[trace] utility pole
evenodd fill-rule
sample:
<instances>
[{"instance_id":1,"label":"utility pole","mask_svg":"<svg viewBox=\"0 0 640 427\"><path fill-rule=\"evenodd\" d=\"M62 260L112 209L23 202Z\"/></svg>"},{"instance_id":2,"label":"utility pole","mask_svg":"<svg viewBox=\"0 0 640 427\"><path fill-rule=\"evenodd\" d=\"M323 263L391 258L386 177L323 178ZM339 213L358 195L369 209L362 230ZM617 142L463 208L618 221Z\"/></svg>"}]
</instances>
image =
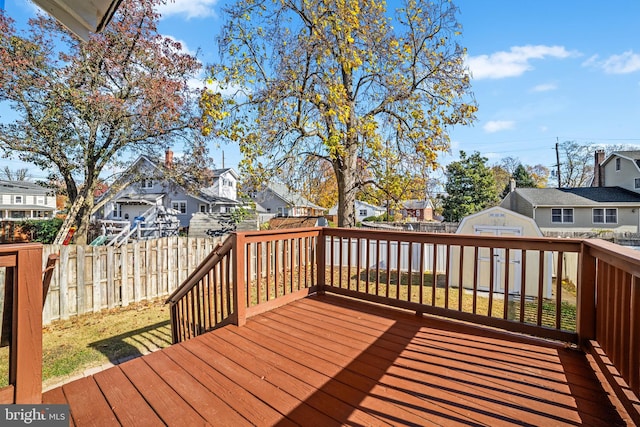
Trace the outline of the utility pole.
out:
<instances>
[{"instance_id":1,"label":"utility pole","mask_svg":"<svg viewBox=\"0 0 640 427\"><path fill-rule=\"evenodd\" d=\"M561 187L561 176L560 171L561 173L560 163L559 150L559 146L558 137L555 146L556 155L557 163L556 165L557 169L557 184L559 190Z\"/></svg>"}]
</instances>

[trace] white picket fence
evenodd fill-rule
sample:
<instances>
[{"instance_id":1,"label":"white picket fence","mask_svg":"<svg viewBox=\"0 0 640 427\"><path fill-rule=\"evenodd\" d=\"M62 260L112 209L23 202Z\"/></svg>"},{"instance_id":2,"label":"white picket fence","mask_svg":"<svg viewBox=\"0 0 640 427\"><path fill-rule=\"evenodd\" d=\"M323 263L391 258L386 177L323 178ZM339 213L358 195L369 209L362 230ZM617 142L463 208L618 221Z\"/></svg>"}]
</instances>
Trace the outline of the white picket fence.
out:
<instances>
[{"instance_id":1,"label":"white picket fence","mask_svg":"<svg viewBox=\"0 0 640 427\"><path fill-rule=\"evenodd\" d=\"M53 274L43 311L43 323L48 324L56 320L117 307L122 307L142 301L152 301L165 298L176 289L221 240L210 238L169 237L150 240L139 241L118 247L62 245L45 245L43 252L43 268L50 253L60 255Z\"/></svg>"}]
</instances>

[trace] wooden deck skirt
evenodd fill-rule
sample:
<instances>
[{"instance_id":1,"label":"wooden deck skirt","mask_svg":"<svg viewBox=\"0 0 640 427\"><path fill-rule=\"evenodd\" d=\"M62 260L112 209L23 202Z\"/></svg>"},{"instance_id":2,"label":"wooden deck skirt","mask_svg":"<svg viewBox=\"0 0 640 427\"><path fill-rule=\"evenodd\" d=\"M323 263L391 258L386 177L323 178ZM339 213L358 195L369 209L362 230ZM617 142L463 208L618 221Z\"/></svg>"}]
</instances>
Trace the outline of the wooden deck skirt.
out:
<instances>
[{"instance_id":1,"label":"wooden deck skirt","mask_svg":"<svg viewBox=\"0 0 640 427\"><path fill-rule=\"evenodd\" d=\"M44 403L69 403L73 425L190 426L204 425L311 426L353 425L358 426L407 425L419 426L442 425L489 426L512 425L565 426L612 426L625 424L597 377L584 352L555 343L456 322L416 316L409 313L335 296L324 295L309 297L251 318L243 327L227 326L43 393Z\"/></svg>"}]
</instances>

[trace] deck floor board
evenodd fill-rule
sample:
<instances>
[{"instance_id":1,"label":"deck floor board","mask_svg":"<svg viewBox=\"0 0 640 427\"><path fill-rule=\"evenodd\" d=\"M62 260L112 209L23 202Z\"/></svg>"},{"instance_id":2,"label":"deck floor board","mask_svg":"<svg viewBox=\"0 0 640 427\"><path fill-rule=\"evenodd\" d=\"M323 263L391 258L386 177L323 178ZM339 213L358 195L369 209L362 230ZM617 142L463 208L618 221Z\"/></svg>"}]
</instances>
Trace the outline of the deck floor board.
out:
<instances>
[{"instance_id":1,"label":"deck floor board","mask_svg":"<svg viewBox=\"0 0 640 427\"><path fill-rule=\"evenodd\" d=\"M560 344L462 323L426 317L335 296L324 295L305 298L251 318L244 327L227 326L201 336L46 392L42 400L49 403L69 403L74 425L204 425L313 426L352 425L365 426L403 425L484 426L517 425L586 425L599 426L626 425L603 389L585 355Z\"/></svg>"}]
</instances>

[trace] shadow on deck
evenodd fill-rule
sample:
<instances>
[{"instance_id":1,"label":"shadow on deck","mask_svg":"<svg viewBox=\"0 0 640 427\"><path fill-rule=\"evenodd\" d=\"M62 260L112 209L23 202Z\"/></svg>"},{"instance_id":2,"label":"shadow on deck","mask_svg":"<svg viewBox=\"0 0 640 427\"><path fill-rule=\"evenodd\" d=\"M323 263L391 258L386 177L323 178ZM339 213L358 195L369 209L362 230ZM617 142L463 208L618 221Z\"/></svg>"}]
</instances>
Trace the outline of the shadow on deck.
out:
<instances>
[{"instance_id":1,"label":"shadow on deck","mask_svg":"<svg viewBox=\"0 0 640 427\"><path fill-rule=\"evenodd\" d=\"M243 327L227 326L46 392L43 396L44 403L69 403L73 425L280 425L465 425L469 426L528 425L625 425L584 353L561 344L452 321L416 316L410 313L335 296L324 295L305 298L251 318Z\"/></svg>"}]
</instances>

